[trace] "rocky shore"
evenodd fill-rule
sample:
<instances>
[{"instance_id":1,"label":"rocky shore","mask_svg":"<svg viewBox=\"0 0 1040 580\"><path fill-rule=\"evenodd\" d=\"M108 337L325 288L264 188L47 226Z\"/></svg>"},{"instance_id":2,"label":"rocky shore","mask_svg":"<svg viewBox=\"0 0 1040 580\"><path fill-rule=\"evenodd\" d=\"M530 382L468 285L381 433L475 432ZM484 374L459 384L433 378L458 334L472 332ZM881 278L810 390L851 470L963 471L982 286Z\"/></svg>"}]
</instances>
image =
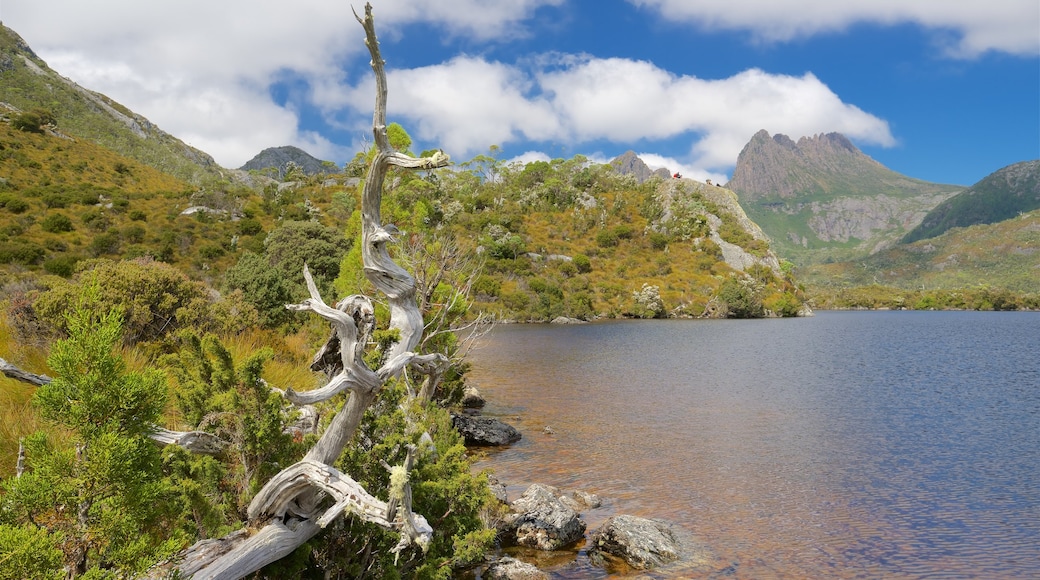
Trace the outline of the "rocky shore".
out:
<instances>
[{"instance_id":1,"label":"rocky shore","mask_svg":"<svg viewBox=\"0 0 1040 580\"><path fill-rule=\"evenodd\" d=\"M713 552L682 527L668 521L621 514L611 516L591 533L582 514L601 507L603 502L597 495L580 490L565 491L553 486L539 483L531 484L517 499L508 498L506 485L492 477L489 482L505 513L497 523L499 552L488 556L486 564L473 572L476 579L507 580L537 580L551 578L550 574L526 560L541 562L540 553L551 554L557 566L561 561L561 554L570 554L573 561L581 554L595 567L602 569L604 575L656 570L663 573L672 568L682 569L684 573L709 573L726 569ZM523 436L516 428L498 419L475 414L486 403L475 388L468 388L464 404L465 412L452 414L454 427L465 437L467 447L505 446L519 441Z\"/></svg>"}]
</instances>

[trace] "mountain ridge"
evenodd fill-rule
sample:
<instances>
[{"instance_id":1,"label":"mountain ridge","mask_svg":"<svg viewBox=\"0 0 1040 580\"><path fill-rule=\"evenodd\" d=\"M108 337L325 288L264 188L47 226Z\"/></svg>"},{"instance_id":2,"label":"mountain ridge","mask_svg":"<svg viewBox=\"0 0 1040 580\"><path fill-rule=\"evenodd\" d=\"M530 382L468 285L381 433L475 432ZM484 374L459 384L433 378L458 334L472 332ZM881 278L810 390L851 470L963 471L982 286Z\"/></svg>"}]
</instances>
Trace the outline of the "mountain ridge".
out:
<instances>
[{"instance_id":1,"label":"mountain ridge","mask_svg":"<svg viewBox=\"0 0 1040 580\"><path fill-rule=\"evenodd\" d=\"M746 212L769 236L779 254L800 264L847 260L872 254L894 245L933 208L947 198L963 190L962 186L925 182L892 171L863 153L841 133L830 133L800 138L797 142L782 134L772 135L761 129L740 152L733 176L727 187L736 192Z\"/></svg>"}]
</instances>

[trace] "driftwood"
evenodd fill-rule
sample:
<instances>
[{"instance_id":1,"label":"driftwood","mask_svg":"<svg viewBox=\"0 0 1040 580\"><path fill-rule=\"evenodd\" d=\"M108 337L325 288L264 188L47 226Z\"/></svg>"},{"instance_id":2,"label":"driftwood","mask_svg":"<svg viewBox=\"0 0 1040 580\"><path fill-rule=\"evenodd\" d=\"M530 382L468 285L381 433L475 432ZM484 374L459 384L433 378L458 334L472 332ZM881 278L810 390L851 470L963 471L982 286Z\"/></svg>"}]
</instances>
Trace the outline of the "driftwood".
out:
<instances>
[{"instance_id":1,"label":"driftwood","mask_svg":"<svg viewBox=\"0 0 1040 580\"><path fill-rule=\"evenodd\" d=\"M178 556L175 567L182 577L240 579L291 553L345 512L400 534L397 553L412 544L425 548L432 536L432 529L423 516L413 513L407 475L417 449L410 445L404 465L391 468L404 483L387 502L370 495L361 485L332 466L356 432L366 410L375 402L384 384L408 370L427 376L418 397L429 398L449 362L442 354L416 355L424 329L423 318L416 299L416 281L407 271L392 260L387 249L397 228L381 224L382 186L390 166L427 170L448 165L450 159L441 152L429 158L414 158L393 150L386 134L386 76L375 31L371 4L366 5L364 18L354 15L364 28L377 88L372 127L377 151L369 169L362 196L362 257L365 276L386 299L390 312L389 328L398 330L399 340L385 353L383 366L372 370L362 358L375 322L371 299L358 295L347 297L333 307L323 301L305 265L304 274L310 297L299 304L287 305L290 310L313 312L332 323L333 335L315 356L311 369L324 371L330 378L326 386L302 394L287 388L283 396L297 406L317 403L346 392L349 398L304 459L271 478L249 505L247 528L218 539L199 542ZM169 565L152 570L153 576L170 572Z\"/></svg>"}]
</instances>

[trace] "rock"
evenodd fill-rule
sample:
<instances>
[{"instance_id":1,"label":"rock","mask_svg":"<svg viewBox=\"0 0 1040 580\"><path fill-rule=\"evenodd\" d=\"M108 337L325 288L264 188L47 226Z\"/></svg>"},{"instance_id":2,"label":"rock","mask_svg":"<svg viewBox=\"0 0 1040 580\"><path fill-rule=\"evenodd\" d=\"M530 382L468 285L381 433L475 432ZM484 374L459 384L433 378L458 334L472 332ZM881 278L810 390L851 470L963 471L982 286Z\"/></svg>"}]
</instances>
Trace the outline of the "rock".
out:
<instances>
[{"instance_id":1,"label":"rock","mask_svg":"<svg viewBox=\"0 0 1040 580\"><path fill-rule=\"evenodd\" d=\"M586 322L576 318L564 317L565 316L560 316L551 320L551 324L585 324Z\"/></svg>"},{"instance_id":2,"label":"rock","mask_svg":"<svg viewBox=\"0 0 1040 580\"><path fill-rule=\"evenodd\" d=\"M521 439L521 434L513 427L497 419L489 417L473 417L454 413L451 415L453 427L464 437L466 445L475 446L498 446L511 444Z\"/></svg>"},{"instance_id":3,"label":"rock","mask_svg":"<svg viewBox=\"0 0 1040 580\"><path fill-rule=\"evenodd\" d=\"M574 543L583 538L586 525L575 510L570 507L558 497L558 489L539 484L532 484L521 497L510 504L511 512L506 518L503 532L515 537L516 544L547 551L559 549Z\"/></svg>"},{"instance_id":4,"label":"rock","mask_svg":"<svg viewBox=\"0 0 1040 580\"><path fill-rule=\"evenodd\" d=\"M510 557L504 557L488 566L482 577L491 580L548 580L550 576L533 565L521 561Z\"/></svg>"},{"instance_id":5,"label":"rock","mask_svg":"<svg viewBox=\"0 0 1040 580\"><path fill-rule=\"evenodd\" d=\"M461 403L462 407L471 409L476 408L482 408L486 405L486 401L482 396L477 388L468 384L464 388L464 393Z\"/></svg>"},{"instance_id":6,"label":"rock","mask_svg":"<svg viewBox=\"0 0 1040 580\"><path fill-rule=\"evenodd\" d=\"M667 522L626 515L617 515L606 521L590 538L588 553L591 561L602 566L618 559L635 569L652 569L676 560L706 560L705 549L699 547L694 543L690 534Z\"/></svg>"},{"instance_id":7,"label":"rock","mask_svg":"<svg viewBox=\"0 0 1040 580\"><path fill-rule=\"evenodd\" d=\"M492 493L500 502L504 504L508 503L507 487L496 477L492 475L488 475L488 484Z\"/></svg>"},{"instance_id":8,"label":"rock","mask_svg":"<svg viewBox=\"0 0 1040 580\"><path fill-rule=\"evenodd\" d=\"M560 496L560 499L574 510L579 512L583 510L599 508L603 503L597 495L579 490L576 490L567 495Z\"/></svg>"}]
</instances>

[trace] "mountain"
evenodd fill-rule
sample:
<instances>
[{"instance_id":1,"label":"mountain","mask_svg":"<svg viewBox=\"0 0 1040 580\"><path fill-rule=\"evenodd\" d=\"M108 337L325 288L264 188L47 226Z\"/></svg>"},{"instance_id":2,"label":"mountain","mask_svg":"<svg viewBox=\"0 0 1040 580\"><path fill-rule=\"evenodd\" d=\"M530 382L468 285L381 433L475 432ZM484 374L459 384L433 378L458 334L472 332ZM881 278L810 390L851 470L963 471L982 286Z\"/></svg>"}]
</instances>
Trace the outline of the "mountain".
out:
<instances>
[{"instance_id":1,"label":"mountain","mask_svg":"<svg viewBox=\"0 0 1040 580\"><path fill-rule=\"evenodd\" d=\"M105 96L82 87L49 68L17 33L0 24L0 103L6 104L6 109L23 112L41 108L48 110L55 118L58 129L67 136L90 141L188 182L197 183L210 178L223 179L235 177L215 163L212 157L164 132L147 119Z\"/></svg>"},{"instance_id":2,"label":"mountain","mask_svg":"<svg viewBox=\"0 0 1040 580\"><path fill-rule=\"evenodd\" d=\"M733 176L727 187L735 192L749 217L765 231L780 256L802 264L846 260L869 255L893 245L922 221L929 211L946 199L962 191L962 186L930 183L905 176L890 170L863 153L841 134L832 133L800 138L797 142L782 134L772 136L762 130L755 134L739 155Z\"/></svg>"},{"instance_id":3,"label":"mountain","mask_svg":"<svg viewBox=\"0 0 1040 580\"><path fill-rule=\"evenodd\" d=\"M654 176L656 176L666 179L670 178L671 174L668 169L664 168L656 170L651 170L645 163L634 151L630 150L610 161L610 165L619 173L623 175L632 175L638 183L642 183Z\"/></svg>"},{"instance_id":4,"label":"mountain","mask_svg":"<svg viewBox=\"0 0 1040 580\"><path fill-rule=\"evenodd\" d=\"M907 243L937 236L952 228L995 223L1012 218L1020 214L1040 208L1040 159L1010 165L995 172L964 191L944 201L925 216L921 223L902 239Z\"/></svg>"},{"instance_id":5,"label":"mountain","mask_svg":"<svg viewBox=\"0 0 1040 580\"><path fill-rule=\"evenodd\" d=\"M302 170L305 175L313 175L338 172L336 164L332 162L319 160L299 148L291 146L267 148L243 165L240 169L244 171L258 171L265 174L269 173L279 179L284 179L290 163L294 164Z\"/></svg>"}]
</instances>

